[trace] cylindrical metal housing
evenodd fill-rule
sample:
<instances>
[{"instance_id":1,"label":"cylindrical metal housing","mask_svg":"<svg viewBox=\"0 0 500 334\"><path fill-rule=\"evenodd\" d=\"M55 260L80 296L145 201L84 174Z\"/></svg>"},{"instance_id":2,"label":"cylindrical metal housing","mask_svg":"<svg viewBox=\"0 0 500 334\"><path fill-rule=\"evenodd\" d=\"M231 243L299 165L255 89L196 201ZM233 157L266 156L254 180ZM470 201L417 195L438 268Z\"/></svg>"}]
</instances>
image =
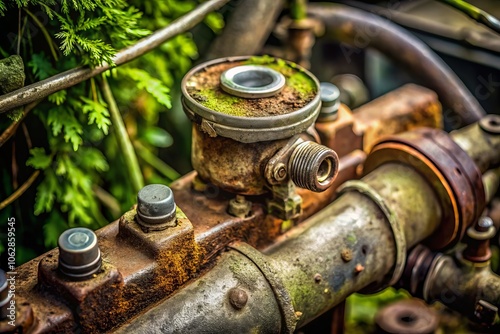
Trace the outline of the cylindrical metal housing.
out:
<instances>
[{"instance_id":1,"label":"cylindrical metal housing","mask_svg":"<svg viewBox=\"0 0 500 334\"><path fill-rule=\"evenodd\" d=\"M288 139L306 131L315 121L320 110L319 82L311 73L297 65L280 59L265 56L261 57L237 57L220 59L202 64L192 69L184 78L182 83L183 103L184 111L193 122L192 161L193 166L203 181L213 184L226 191L250 195L258 195L268 191L268 186L263 171L268 160L286 144Z\"/></svg>"}]
</instances>

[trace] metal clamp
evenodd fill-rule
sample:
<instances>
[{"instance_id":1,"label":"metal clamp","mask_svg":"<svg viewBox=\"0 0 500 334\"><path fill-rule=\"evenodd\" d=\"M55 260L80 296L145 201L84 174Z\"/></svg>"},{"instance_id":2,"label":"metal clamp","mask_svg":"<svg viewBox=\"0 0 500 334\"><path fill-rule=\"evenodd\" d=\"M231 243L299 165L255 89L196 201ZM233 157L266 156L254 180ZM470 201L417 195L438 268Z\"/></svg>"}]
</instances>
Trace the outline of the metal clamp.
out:
<instances>
[{"instance_id":1,"label":"metal clamp","mask_svg":"<svg viewBox=\"0 0 500 334\"><path fill-rule=\"evenodd\" d=\"M259 268L271 287L274 293L277 302L280 307L283 318L284 326L285 327L282 333L294 333L298 319L294 309L291 297L280 278L278 274L270 263L271 259L267 257L250 245L243 243L236 243L229 246L231 248L237 251L248 258L251 261Z\"/></svg>"},{"instance_id":2,"label":"metal clamp","mask_svg":"<svg viewBox=\"0 0 500 334\"><path fill-rule=\"evenodd\" d=\"M396 260L392 276L388 283L389 285L393 285L398 282L402 275L406 264L406 253L407 251L405 234L398 221L396 216L386 204L382 196L374 189L363 181L356 180L352 180L344 183L338 190L339 193L344 193L348 191L356 191L370 198L380 209L384 214L392 229L396 247Z\"/></svg>"}]
</instances>

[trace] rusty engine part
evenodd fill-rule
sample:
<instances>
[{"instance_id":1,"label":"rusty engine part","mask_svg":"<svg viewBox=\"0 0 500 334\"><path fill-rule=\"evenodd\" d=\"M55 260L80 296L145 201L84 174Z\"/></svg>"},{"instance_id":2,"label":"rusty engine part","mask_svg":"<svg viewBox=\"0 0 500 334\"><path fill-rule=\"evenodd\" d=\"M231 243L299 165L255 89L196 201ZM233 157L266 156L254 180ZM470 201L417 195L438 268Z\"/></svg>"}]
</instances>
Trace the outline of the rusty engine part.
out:
<instances>
[{"instance_id":1,"label":"rusty engine part","mask_svg":"<svg viewBox=\"0 0 500 334\"><path fill-rule=\"evenodd\" d=\"M432 240L435 235L441 234L440 225L446 217L440 198L442 184L426 180L432 176L423 172L421 159L401 159L402 148L380 156L381 148L376 145L366 163L373 167L362 180L346 182L340 189L340 197L326 208L311 217L301 225L277 238L274 244L260 252L246 243L238 242L230 245L230 250L222 255L217 265L207 274L121 328L117 332L148 332L148 328L162 328L163 333L181 332L186 330L216 332L222 320L242 332L263 331L291 333L341 302L354 291L373 292L406 279L406 274L420 279L429 275L408 268L417 264L430 270L432 277L423 284L418 280L410 282L409 286L420 287L426 285L427 300L438 300L469 315L478 314L474 319L483 322L491 318L491 311L500 306L500 279L486 266L472 270L458 266L451 258L433 255L431 251L421 252L424 256L410 259L406 265L406 251L424 240ZM475 183L479 189L465 188L478 171L470 157L446 135L438 131L416 130L392 139L431 157L435 150L446 147L447 156L460 158L460 165L451 165L462 173L464 191L447 193L455 203L460 203L460 196L477 196L477 190L485 190ZM468 283L458 305L444 299L443 285L451 276ZM228 299L228 295L233 287L241 287L249 296L242 310L244 315L240 319ZM469 226L476 220L478 207L459 208L459 225ZM450 176L439 162L433 161L434 173ZM266 280L267 286L248 284L250 277ZM433 145L427 144L426 133L435 141ZM224 290L219 282L229 282ZM384 163L380 160L382 156L390 157ZM458 131L454 138L464 135ZM448 182L459 182L451 177ZM454 238L448 238L447 242L454 242ZM490 287L483 287L488 280ZM171 319L182 319L173 323ZM318 249L323 250L318 257ZM469 134L467 127L463 132ZM484 135L483 131L475 135Z\"/></svg>"},{"instance_id":2,"label":"rusty engine part","mask_svg":"<svg viewBox=\"0 0 500 334\"><path fill-rule=\"evenodd\" d=\"M299 186L315 191L324 191L332 184L338 168L338 158L335 152L329 148L314 142L314 138L305 132L314 124L320 110L319 84L314 76L298 66L279 59L267 57L241 57L215 60L195 67L183 79L183 103L185 112L193 122L193 142L192 163L200 178L205 182L209 182L226 191L248 195L258 195L268 192L270 184L274 186L285 183L290 179ZM263 169L269 169L266 165L276 154L280 154L279 165L270 167L269 175L264 176ZM285 152L279 153L285 146L289 149Z\"/></svg>"},{"instance_id":3,"label":"rusty engine part","mask_svg":"<svg viewBox=\"0 0 500 334\"><path fill-rule=\"evenodd\" d=\"M498 165L499 137L492 117L449 135L439 130L427 128L404 132L422 126L441 127L440 105L434 92L410 84L352 112L344 105L337 106L338 93L326 90L321 95L319 82L312 74L294 64L270 57L240 57L217 60L196 67L183 79L183 104L185 112L193 122L193 164L196 170L170 186L150 185L138 192L138 206L95 234L71 230L61 236L60 247L19 268L18 307L15 328L0 321L0 331L69 332L175 332L198 331L219 332L222 327L233 331L292 332L344 301L353 292L374 292L407 279L407 250L423 241L436 250L458 243L468 227L475 223L485 206L485 194L481 172ZM499 300L493 295L481 298L475 309L484 323ZM418 279L435 273L434 260L443 258L434 255L431 260L424 258L425 268L419 271ZM469 244L468 259L485 248L484 244ZM329 115L314 123L321 111ZM362 164L365 177L357 181L360 170ZM426 285L412 279L410 286Z\"/></svg>"},{"instance_id":4,"label":"rusty engine part","mask_svg":"<svg viewBox=\"0 0 500 334\"><path fill-rule=\"evenodd\" d=\"M260 249L276 241L277 236L326 207L337 195L335 190L343 182L357 178L359 167L365 160L364 145L377 139L377 134L392 134L418 126L440 126L440 105L435 94L423 88L405 86L400 91L412 91L400 99L386 98L386 106L394 114L376 113L368 105L356 111L356 120L346 106L340 105L338 120L316 124L317 130L326 143L332 143L343 131L350 134L351 140L343 145L344 151L338 162L338 175L327 190L320 193L297 187L290 181L272 185L266 177L266 168L279 159L290 170L289 158L303 145L318 147L316 132L305 126L302 133L268 142L244 143L218 135L212 138L203 130L201 117L191 115L195 120L193 135L200 146L205 144L198 136L235 152L243 149L261 162L258 173L259 189L272 193L266 196L234 194L234 188L228 186L235 178L222 179L224 187L217 187L212 180L202 180L194 171L171 185L172 197L167 189L160 187L156 201L166 204L156 209L153 196L138 196L138 207L123 215L121 219L96 232L102 259L101 270L84 280L75 280L63 274L58 268L59 249L55 249L18 268L16 328L38 332L72 332L77 329L87 333L110 331L144 312L147 307L160 301L173 293L180 298L191 288L178 288L191 280L200 288L206 281L206 290L215 289L209 303L197 303L192 310L216 305L218 312L211 312L214 321L225 309L219 306L228 304L232 311L248 315L248 323L238 318L226 323L227 328L244 330L249 323L258 324L270 332L303 325L322 312L342 301L348 294L374 282L387 282L377 285L382 287L397 279L399 274L392 275L392 256L398 257L397 273L403 264L405 247L431 234L438 224L441 213L432 191L419 174L407 168L412 177L404 181L410 187L417 187L415 199L427 204L429 215L419 213L429 223L417 225L407 222L408 229L416 229L407 243L402 242L403 234L393 218L389 225L386 211L354 186L343 195L341 202L314 219L321 231L311 230L309 236L298 240L296 251L290 252L283 244L283 260L280 265L291 270L289 279L285 271L277 277L285 286L267 282L273 279L268 272L262 273L259 268L267 264L254 265L257 258L249 260L239 252L220 253L230 242L243 241ZM338 261L327 255L306 273L295 273L287 258L297 260L293 254L304 253L304 263L311 264L317 262L315 248L300 250L299 245L320 245L315 241L316 235L324 235L323 242L334 248L329 254L338 254ZM307 289L284 293L305 276L311 276L313 291L321 292L321 302L309 310ZM161 222L166 222L172 207L176 207L175 222L159 230L144 229L144 220L161 216ZM296 221L280 218L276 211L290 209L290 202L295 204ZM399 165L387 166L387 182L392 185ZM291 313L291 300L273 300L274 293L300 300ZM366 224L371 227L361 237L366 236L366 247L357 242L356 232L366 228ZM343 248L351 249L351 261L345 262L340 253ZM0 333L14 330L4 321L0 321ZM212 286L212 277L232 276L227 282L221 278ZM242 160L240 167L254 166L254 161ZM255 313L254 304L268 311ZM375 220L371 223L364 219L352 218L370 216ZM283 177L279 167L271 176ZM298 234L305 228L297 227L289 231ZM332 273L329 268L338 273L345 272L345 279ZM319 99L316 80L313 99ZM336 164L317 169L337 169ZM258 152L269 152L268 161ZM228 293L231 287L239 287L240 291ZM398 123L381 131L382 125ZM213 155L202 157L206 160L219 158ZM207 145L207 152L219 153ZM336 227L337 221L344 222L341 229ZM384 259L378 263L373 256L380 256ZM180 320L173 328L185 326ZM264 261L275 256L262 255ZM361 225L351 230L354 221ZM199 325L211 328L209 322ZM224 304L217 304L219 295ZM379 240L388 240L386 246ZM391 201L403 200L399 196Z\"/></svg>"}]
</instances>

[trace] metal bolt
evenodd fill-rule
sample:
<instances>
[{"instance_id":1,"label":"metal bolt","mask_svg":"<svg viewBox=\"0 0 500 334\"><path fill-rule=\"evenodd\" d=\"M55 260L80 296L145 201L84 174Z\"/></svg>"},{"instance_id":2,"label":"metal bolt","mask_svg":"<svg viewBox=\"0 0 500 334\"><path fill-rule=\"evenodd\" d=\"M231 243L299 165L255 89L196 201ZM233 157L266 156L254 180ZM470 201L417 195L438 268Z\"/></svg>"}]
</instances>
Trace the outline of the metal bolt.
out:
<instances>
[{"instance_id":1,"label":"metal bolt","mask_svg":"<svg viewBox=\"0 0 500 334\"><path fill-rule=\"evenodd\" d=\"M351 261L352 259L352 251L349 249L343 249L341 252L341 256L344 261L347 262Z\"/></svg>"},{"instance_id":2,"label":"metal bolt","mask_svg":"<svg viewBox=\"0 0 500 334\"><path fill-rule=\"evenodd\" d=\"M235 287L229 290L228 295L229 301L232 306L236 309L239 310L243 308L246 304L248 300L248 296L246 292L240 288Z\"/></svg>"},{"instance_id":3,"label":"metal bolt","mask_svg":"<svg viewBox=\"0 0 500 334\"><path fill-rule=\"evenodd\" d=\"M497 307L488 302L483 300L479 300L476 304L474 314L477 320L483 324L490 325L494 323L496 315L498 311Z\"/></svg>"},{"instance_id":4,"label":"metal bolt","mask_svg":"<svg viewBox=\"0 0 500 334\"><path fill-rule=\"evenodd\" d=\"M67 276L77 279L84 279L89 277L98 272L101 267L101 253L97 243L97 236L93 231L87 228L78 227L66 230L60 236L58 240L59 252L59 270Z\"/></svg>"},{"instance_id":5,"label":"metal bolt","mask_svg":"<svg viewBox=\"0 0 500 334\"><path fill-rule=\"evenodd\" d=\"M9 293L8 284L6 273L2 270L0 268L0 319L4 319L7 317L8 313L7 307L8 307L11 297Z\"/></svg>"},{"instance_id":6,"label":"metal bolt","mask_svg":"<svg viewBox=\"0 0 500 334\"><path fill-rule=\"evenodd\" d=\"M275 167L273 172L273 176L276 181L280 182L286 179L287 174L286 167L283 163L278 163Z\"/></svg>"},{"instance_id":7,"label":"metal bolt","mask_svg":"<svg viewBox=\"0 0 500 334\"><path fill-rule=\"evenodd\" d=\"M493 220L490 217L484 216L480 218L478 222L475 226L476 231L481 232L489 232L487 231L491 228L490 227L494 226Z\"/></svg>"},{"instance_id":8,"label":"metal bolt","mask_svg":"<svg viewBox=\"0 0 500 334\"><path fill-rule=\"evenodd\" d=\"M242 204L240 203L245 203L245 197L242 195L236 195L235 200L236 202Z\"/></svg>"},{"instance_id":9,"label":"metal bolt","mask_svg":"<svg viewBox=\"0 0 500 334\"><path fill-rule=\"evenodd\" d=\"M320 85L320 96L322 104L319 116L320 121L326 121L335 120L338 116L338 111L340 104L340 90L334 84L327 82L321 82Z\"/></svg>"},{"instance_id":10,"label":"metal bolt","mask_svg":"<svg viewBox=\"0 0 500 334\"><path fill-rule=\"evenodd\" d=\"M252 204L249 200L248 202L243 195L236 195L236 198L229 200L228 213L236 217L244 218L249 214L251 210Z\"/></svg>"},{"instance_id":11,"label":"metal bolt","mask_svg":"<svg viewBox=\"0 0 500 334\"><path fill-rule=\"evenodd\" d=\"M139 191L137 197L137 220L145 232L163 230L167 228L176 226L176 207L172 190L167 186L160 184L152 184L146 186Z\"/></svg>"}]
</instances>

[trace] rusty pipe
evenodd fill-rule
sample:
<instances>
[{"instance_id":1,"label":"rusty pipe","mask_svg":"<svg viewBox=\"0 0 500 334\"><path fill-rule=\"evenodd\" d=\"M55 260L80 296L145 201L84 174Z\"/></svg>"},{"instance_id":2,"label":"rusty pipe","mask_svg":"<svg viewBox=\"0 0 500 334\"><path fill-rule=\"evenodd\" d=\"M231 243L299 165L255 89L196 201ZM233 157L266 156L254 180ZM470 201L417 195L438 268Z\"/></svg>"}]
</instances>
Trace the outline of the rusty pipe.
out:
<instances>
[{"instance_id":1,"label":"rusty pipe","mask_svg":"<svg viewBox=\"0 0 500 334\"><path fill-rule=\"evenodd\" d=\"M414 75L425 80L429 88L435 90L444 104L456 113L462 123L469 124L479 120L485 113L475 97L469 91L447 64L441 59L425 44L402 28L377 15L343 5L331 4L309 4L308 9L310 15L317 17L325 23L328 37L341 42L346 56L348 52L357 52L361 49L372 47L411 70ZM346 47L349 45L353 46L355 51Z\"/></svg>"},{"instance_id":2,"label":"rusty pipe","mask_svg":"<svg viewBox=\"0 0 500 334\"><path fill-rule=\"evenodd\" d=\"M232 250L223 255L219 263L208 273L176 293L173 297L162 302L119 329L117 333L137 332L150 333L182 333L202 328L207 332L228 332L238 318L238 332L291 333L341 302L350 294L357 291L373 291L384 287L399 279L408 247L428 236L439 224L441 215L434 192L422 176L410 167L393 163L383 166L358 183L344 187L343 194L331 205L279 239L276 245L262 253L246 244L240 243L231 246ZM245 304L242 308L232 307L230 289L240 287L247 296ZM399 191L390 191L400 182L404 182ZM400 203L402 210L394 212L396 203ZM268 284L258 283L262 274ZM380 184L388 184L388 189L382 189ZM405 188L413 191L404 196ZM280 321L275 321L278 308Z\"/></svg>"},{"instance_id":3,"label":"rusty pipe","mask_svg":"<svg viewBox=\"0 0 500 334\"><path fill-rule=\"evenodd\" d=\"M420 297L430 303L437 301L465 315L475 322L486 323L485 314L489 309L479 309L483 301L487 307L491 305L495 314L500 306L500 277L491 271L490 261L476 263L465 260L459 252L456 257L433 252L420 244L408 254L408 265L401 281L401 286L409 291L412 295Z\"/></svg>"},{"instance_id":4,"label":"rusty pipe","mask_svg":"<svg viewBox=\"0 0 500 334\"><path fill-rule=\"evenodd\" d=\"M241 1L235 1L233 5L235 8L228 19L225 27L220 36L215 39L210 48L206 59L213 59L231 56L240 56L258 54L272 31L275 22L282 9L284 4L284 0L267 1L269 0L243 0Z\"/></svg>"}]
</instances>

